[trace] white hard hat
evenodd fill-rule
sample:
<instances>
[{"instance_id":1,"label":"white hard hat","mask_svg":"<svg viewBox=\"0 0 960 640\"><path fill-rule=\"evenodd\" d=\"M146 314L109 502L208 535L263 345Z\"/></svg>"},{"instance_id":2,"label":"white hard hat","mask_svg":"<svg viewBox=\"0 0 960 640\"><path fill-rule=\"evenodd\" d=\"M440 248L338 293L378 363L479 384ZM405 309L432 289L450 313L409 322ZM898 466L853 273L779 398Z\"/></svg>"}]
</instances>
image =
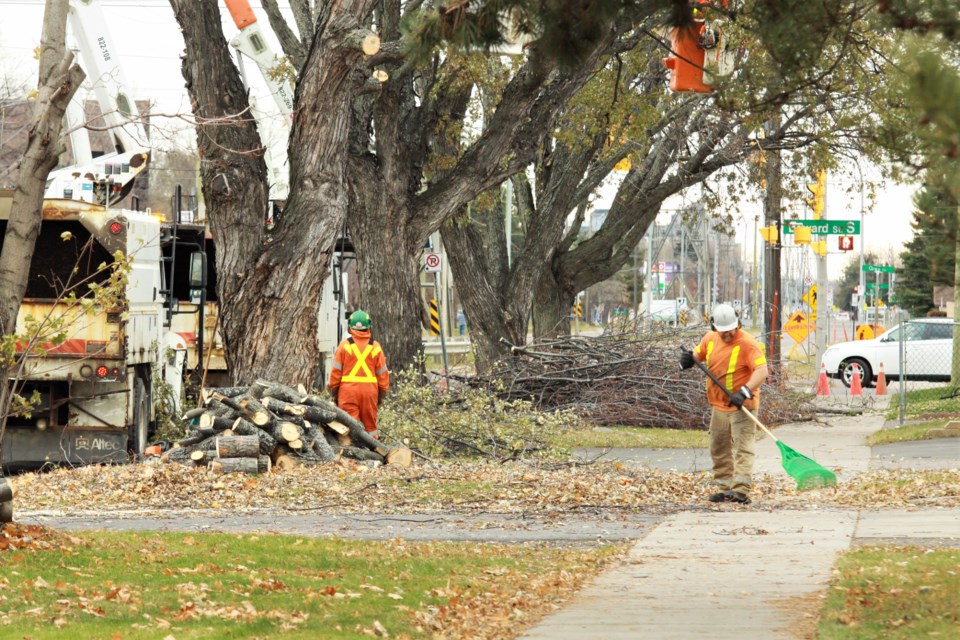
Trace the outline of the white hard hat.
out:
<instances>
[{"instance_id":1,"label":"white hard hat","mask_svg":"<svg viewBox=\"0 0 960 640\"><path fill-rule=\"evenodd\" d=\"M720 332L733 330L739 328L739 319L736 312L733 307L727 304L719 304L714 309L711 318L711 323L716 331Z\"/></svg>"}]
</instances>

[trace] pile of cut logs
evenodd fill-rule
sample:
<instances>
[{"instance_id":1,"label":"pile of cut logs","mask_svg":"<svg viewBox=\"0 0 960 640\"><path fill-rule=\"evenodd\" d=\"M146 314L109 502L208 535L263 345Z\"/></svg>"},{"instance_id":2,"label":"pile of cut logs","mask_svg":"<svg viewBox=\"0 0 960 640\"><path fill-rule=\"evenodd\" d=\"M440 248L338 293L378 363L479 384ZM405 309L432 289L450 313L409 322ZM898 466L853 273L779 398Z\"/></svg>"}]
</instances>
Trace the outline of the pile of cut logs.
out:
<instances>
[{"instance_id":1,"label":"pile of cut logs","mask_svg":"<svg viewBox=\"0 0 960 640\"><path fill-rule=\"evenodd\" d=\"M363 424L321 396L274 382L259 381L249 386L202 389L201 407L187 412L182 418L190 425L187 434L162 456L164 461L206 466L220 472L266 473L275 468L283 469L306 463L327 463L342 457L408 467L412 460L412 452L404 445L388 446L369 434Z\"/></svg>"}]
</instances>

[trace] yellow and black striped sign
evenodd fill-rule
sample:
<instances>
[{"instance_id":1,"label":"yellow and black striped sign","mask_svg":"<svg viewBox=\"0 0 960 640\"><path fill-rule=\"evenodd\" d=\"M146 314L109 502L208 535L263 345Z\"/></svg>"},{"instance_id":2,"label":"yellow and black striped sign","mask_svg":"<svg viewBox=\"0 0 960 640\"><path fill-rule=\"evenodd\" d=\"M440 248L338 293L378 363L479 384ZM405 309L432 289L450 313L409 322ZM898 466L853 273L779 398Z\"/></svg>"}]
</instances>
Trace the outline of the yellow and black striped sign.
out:
<instances>
[{"instance_id":1,"label":"yellow and black striped sign","mask_svg":"<svg viewBox=\"0 0 960 640\"><path fill-rule=\"evenodd\" d=\"M436 299L430 299L430 313L431 335L436 336L440 334L440 320L439 316L438 303Z\"/></svg>"},{"instance_id":2,"label":"yellow and black striped sign","mask_svg":"<svg viewBox=\"0 0 960 640\"><path fill-rule=\"evenodd\" d=\"M572 307L572 313L578 318L583 318L583 314L582 303L578 300Z\"/></svg>"}]
</instances>

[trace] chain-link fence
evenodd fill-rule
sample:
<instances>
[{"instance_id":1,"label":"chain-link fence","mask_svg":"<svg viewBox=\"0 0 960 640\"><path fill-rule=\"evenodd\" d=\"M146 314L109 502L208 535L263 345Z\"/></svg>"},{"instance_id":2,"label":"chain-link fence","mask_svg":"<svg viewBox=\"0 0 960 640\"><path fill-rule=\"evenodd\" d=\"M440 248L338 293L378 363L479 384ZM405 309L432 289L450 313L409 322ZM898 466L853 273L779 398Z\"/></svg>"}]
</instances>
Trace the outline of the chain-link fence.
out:
<instances>
[{"instance_id":1,"label":"chain-link fence","mask_svg":"<svg viewBox=\"0 0 960 640\"><path fill-rule=\"evenodd\" d=\"M899 391L899 421L902 425L906 419L940 418L960 415L960 379L952 378L952 373L960 370L957 361L960 356L954 349L954 333L960 330L960 324L949 318L924 318L903 322L886 334L891 348L896 346L896 358L885 361L880 353L877 358L886 364L885 373L888 379L897 379ZM888 342L881 342L881 350Z\"/></svg>"}]
</instances>

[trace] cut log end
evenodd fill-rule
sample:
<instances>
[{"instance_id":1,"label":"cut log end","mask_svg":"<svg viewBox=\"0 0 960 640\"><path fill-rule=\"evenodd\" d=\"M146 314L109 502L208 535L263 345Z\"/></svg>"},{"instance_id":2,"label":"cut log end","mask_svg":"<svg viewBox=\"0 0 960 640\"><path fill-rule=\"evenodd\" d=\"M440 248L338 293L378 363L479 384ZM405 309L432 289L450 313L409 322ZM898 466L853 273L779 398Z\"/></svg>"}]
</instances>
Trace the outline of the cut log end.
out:
<instances>
[{"instance_id":1,"label":"cut log end","mask_svg":"<svg viewBox=\"0 0 960 640\"><path fill-rule=\"evenodd\" d=\"M403 467L409 467L412 463L412 453L410 449L401 445L389 451L385 457L387 466L388 465Z\"/></svg>"},{"instance_id":2,"label":"cut log end","mask_svg":"<svg viewBox=\"0 0 960 640\"><path fill-rule=\"evenodd\" d=\"M381 41L378 35L371 33L362 39L361 44L361 49L365 55L371 56L379 52L381 47Z\"/></svg>"}]
</instances>

